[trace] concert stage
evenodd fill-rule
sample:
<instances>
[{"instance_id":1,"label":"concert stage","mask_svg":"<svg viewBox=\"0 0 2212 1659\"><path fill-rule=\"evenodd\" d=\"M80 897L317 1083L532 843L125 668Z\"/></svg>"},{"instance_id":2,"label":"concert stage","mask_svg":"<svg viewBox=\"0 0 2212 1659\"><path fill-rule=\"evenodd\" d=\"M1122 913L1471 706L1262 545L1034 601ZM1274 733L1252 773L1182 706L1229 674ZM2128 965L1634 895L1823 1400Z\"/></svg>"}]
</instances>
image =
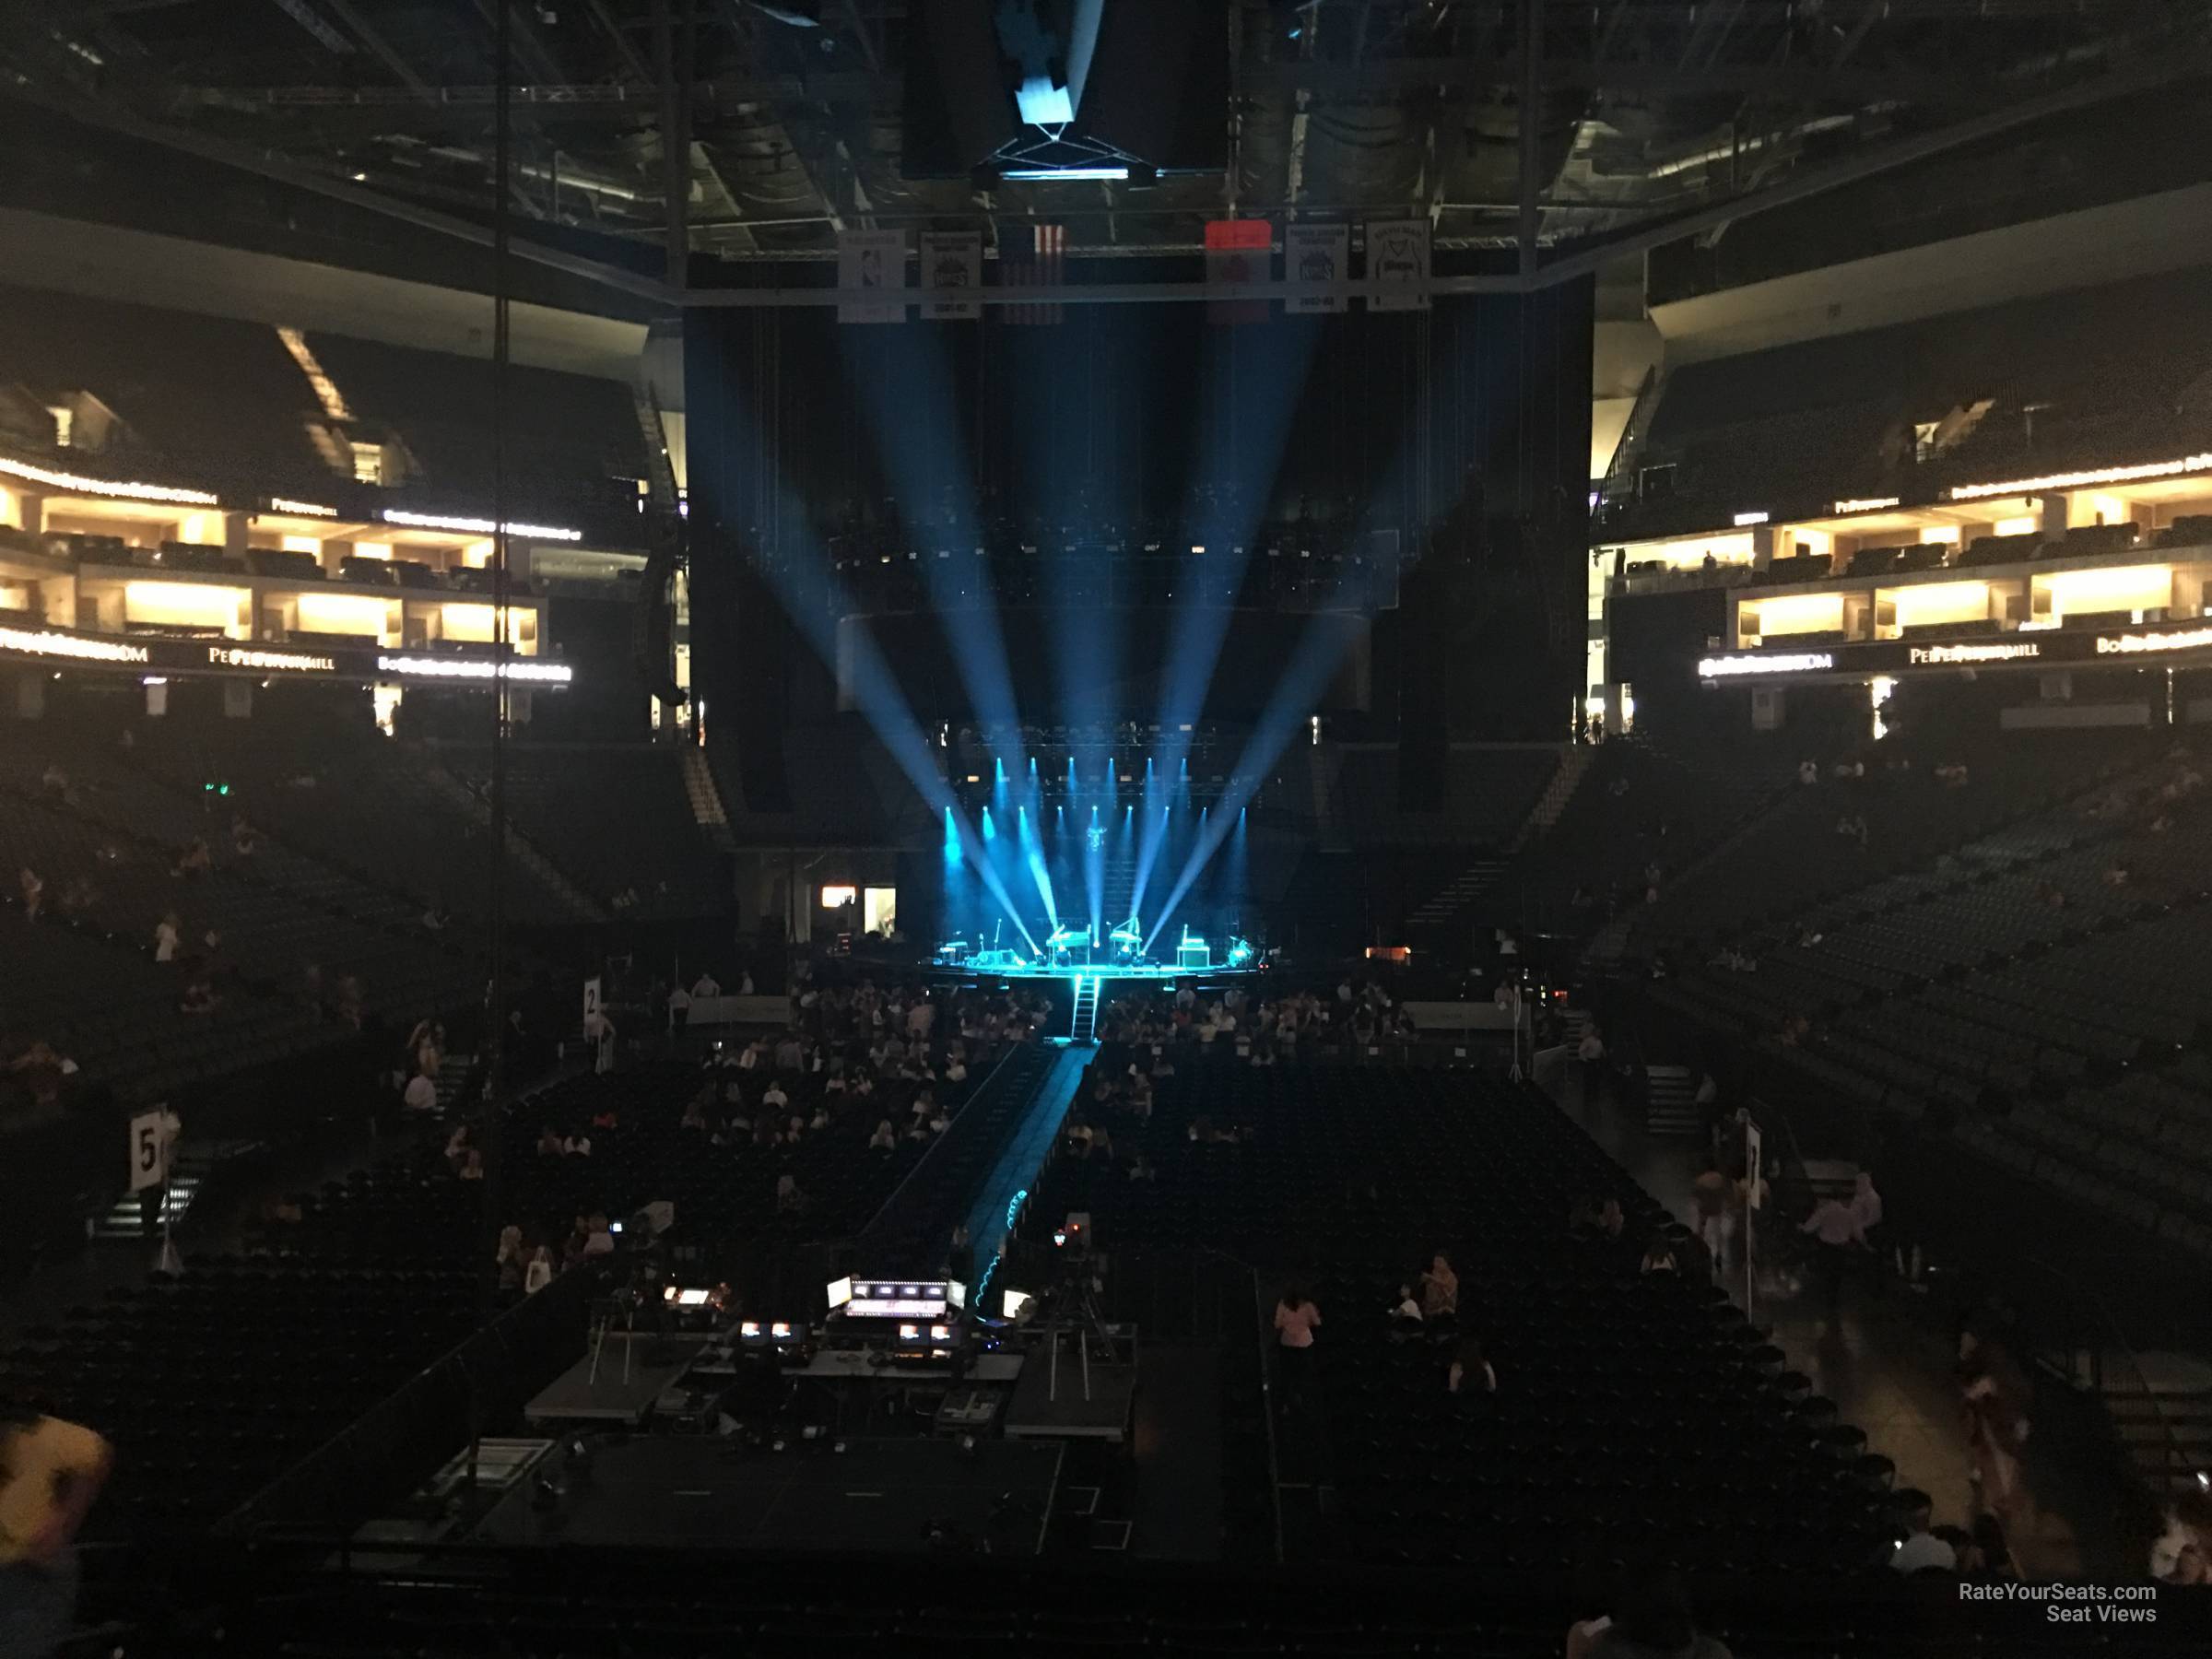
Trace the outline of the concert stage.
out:
<instances>
[{"instance_id":1,"label":"concert stage","mask_svg":"<svg viewBox=\"0 0 2212 1659\"><path fill-rule=\"evenodd\" d=\"M1041 960L1011 965L1000 964L982 965L973 959L957 964L939 959L929 965L932 974L983 981L1018 981L1033 980L1071 982L1079 979L1108 984L1124 982L1212 982L1249 977L1262 971L1256 961L1237 967L1180 967L1155 963L1129 964L1074 962L1059 966Z\"/></svg>"},{"instance_id":2,"label":"concert stage","mask_svg":"<svg viewBox=\"0 0 2212 1659\"><path fill-rule=\"evenodd\" d=\"M747 1449L732 1438L671 1436L609 1441L591 1447L580 1462L566 1444L557 1447L503 1498L474 1533L475 1541L510 1546L923 1554L947 1548L1028 1557L1041 1554L1061 1471L1063 1448L1047 1441L981 1441L966 1450L953 1439L857 1438L843 1441L793 1441L783 1453ZM540 1481L549 1481L558 1494L548 1502Z\"/></svg>"}]
</instances>

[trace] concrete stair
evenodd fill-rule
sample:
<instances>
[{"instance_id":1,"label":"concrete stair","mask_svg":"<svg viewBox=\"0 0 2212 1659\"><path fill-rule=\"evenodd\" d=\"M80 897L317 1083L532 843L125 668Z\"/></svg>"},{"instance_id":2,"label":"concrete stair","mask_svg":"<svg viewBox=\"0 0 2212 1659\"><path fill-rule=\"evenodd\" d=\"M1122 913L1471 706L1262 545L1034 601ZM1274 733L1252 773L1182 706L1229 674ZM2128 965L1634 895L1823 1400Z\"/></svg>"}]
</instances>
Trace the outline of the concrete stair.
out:
<instances>
[{"instance_id":1,"label":"concrete stair","mask_svg":"<svg viewBox=\"0 0 2212 1659\"><path fill-rule=\"evenodd\" d=\"M1559 765L1543 793L1530 809L1510 845L1516 852L1551 829L1567 809L1594 762L1596 750L1583 745L1570 745L1561 749Z\"/></svg>"},{"instance_id":2,"label":"concrete stair","mask_svg":"<svg viewBox=\"0 0 2212 1659\"><path fill-rule=\"evenodd\" d=\"M576 920L598 922L607 919L606 908L573 882L516 830L511 818L506 826L506 853L515 863L527 869L575 912ZM424 767L421 774L434 791L441 794L479 823L488 827L491 815L488 800L440 765Z\"/></svg>"},{"instance_id":3,"label":"concrete stair","mask_svg":"<svg viewBox=\"0 0 2212 1659\"><path fill-rule=\"evenodd\" d=\"M1647 1064L1644 1069L1646 1088L1646 1128L1651 1135L1684 1138L1700 1138L1703 1132L1702 1120L1695 1100L1696 1078L1688 1066Z\"/></svg>"},{"instance_id":4,"label":"concrete stair","mask_svg":"<svg viewBox=\"0 0 2212 1659\"><path fill-rule=\"evenodd\" d=\"M2155 1495L2162 1500L2204 1488L2200 1472L2212 1472L2212 1390L2126 1386L2108 1382L2100 1394L2122 1442L2127 1447L2133 1465Z\"/></svg>"},{"instance_id":5,"label":"concrete stair","mask_svg":"<svg viewBox=\"0 0 2212 1659\"><path fill-rule=\"evenodd\" d=\"M1474 860L1408 916L1408 923L1416 928L1440 928L1468 910L1495 886L1507 868L1506 861L1496 857Z\"/></svg>"},{"instance_id":6,"label":"concrete stair","mask_svg":"<svg viewBox=\"0 0 2212 1659\"><path fill-rule=\"evenodd\" d=\"M687 745L678 751L680 771L688 798L696 822L714 846L726 852L735 846L726 810L716 781L703 749Z\"/></svg>"},{"instance_id":7,"label":"concrete stair","mask_svg":"<svg viewBox=\"0 0 2212 1659\"><path fill-rule=\"evenodd\" d=\"M170 1181L157 1225L182 1226L193 1204L217 1165L262 1148L264 1143L253 1140L179 1143L174 1149ZM91 1222L91 1238L104 1241L138 1241L144 1238L139 1194L124 1194L107 1213Z\"/></svg>"}]
</instances>

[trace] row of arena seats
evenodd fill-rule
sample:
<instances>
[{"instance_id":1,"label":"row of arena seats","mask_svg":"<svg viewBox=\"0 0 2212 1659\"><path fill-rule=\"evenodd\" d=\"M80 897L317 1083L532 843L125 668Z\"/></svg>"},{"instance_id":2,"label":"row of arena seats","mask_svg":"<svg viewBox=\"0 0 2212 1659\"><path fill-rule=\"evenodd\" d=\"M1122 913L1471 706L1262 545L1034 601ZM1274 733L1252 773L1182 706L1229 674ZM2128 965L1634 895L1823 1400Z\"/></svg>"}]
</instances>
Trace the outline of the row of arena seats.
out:
<instances>
[{"instance_id":1,"label":"row of arena seats","mask_svg":"<svg viewBox=\"0 0 2212 1659\"><path fill-rule=\"evenodd\" d=\"M1829 776L1785 797L1718 857L1662 888L1659 900L1639 918L1636 934L1646 942L1708 940L1759 922L1801 917L1813 905L1858 894L1885 873L1905 874L2011 822L2045 812L2154 757L2151 740L2102 734L2038 734L2016 744L1959 744L1957 753L1972 753L1965 782L1953 784L1934 776L1947 751L1931 740L1912 748L1882 747L1865 759L1866 776L1841 783ZM1838 832L1839 821L1864 818L1866 840Z\"/></svg>"},{"instance_id":2,"label":"row of arena seats","mask_svg":"<svg viewBox=\"0 0 2212 1659\"><path fill-rule=\"evenodd\" d=\"M1864 1463L1865 1435L1835 1425L1833 1403L1815 1401L1717 1289L1636 1273L1644 1242L1671 1219L1590 1137L1534 1090L1478 1074L1295 1063L1263 1067L1209 1054L1159 1078L1149 1119L1086 1102L1079 1112L1108 1128L1122 1159L1142 1149L1158 1176L1134 1180L1121 1162L1064 1155L1048 1167L1024 1231L1038 1239L1069 1211L1088 1211L1100 1247L1205 1248L1306 1274L1325 1324L1317 1341L1324 1459L1349 1510L1352 1553L1418 1572L1500 1558L1518 1569L1570 1571L1613 1562L1721 1570L1858 1571L1883 1560L1882 1473ZM1500 1382L1496 1395L1446 1393L1450 1347L1393 1344L1386 1317L1398 1291L1441 1249L1458 1267L1458 1328L1479 1336ZM1621 1241L1600 1247L1570 1238L1570 1209L1588 1197L1617 1197L1630 1219ZM1700 1465L1742 1449L1758 1453L1748 1487L1766 1505L1747 1507L1697 1478ZM1112 1078L1145 1056L1110 1046L1092 1075Z\"/></svg>"},{"instance_id":3,"label":"row of arena seats","mask_svg":"<svg viewBox=\"0 0 2212 1659\"><path fill-rule=\"evenodd\" d=\"M202 1531L455 1343L471 1328L472 1278L465 1268L327 1267L219 1260L195 1265L177 1279L112 1292L106 1301L24 1332L0 1359L0 1395L94 1427L116 1447L116 1470L89 1524L96 1538L135 1540Z\"/></svg>"},{"instance_id":4,"label":"row of arena seats","mask_svg":"<svg viewBox=\"0 0 2212 1659\"><path fill-rule=\"evenodd\" d=\"M1590 751L1590 762L1554 823L1518 853L1469 908L1496 911L1501 922L1547 917L1552 928L1575 927L1577 890L1588 897L1580 921L1594 924L1618 903L1635 904L1644 893L1647 867L1656 861L1664 872L1687 866L1737 826L1771 806L1793 773L1797 757L1783 745L1759 742L1731 746L1724 757L1680 751L1636 735L1609 738Z\"/></svg>"},{"instance_id":5,"label":"row of arena seats","mask_svg":"<svg viewBox=\"0 0 2212 1659\"><path fill-rule=\"evenodd\" d=\"M131 545L116 535L74 533L32 536L15 533L12 544L85 564L214 574L251 575L290 582L327 582L334 579L313 554L291 549L251 548L234 553L223 546L168 540L151 547ZM340 560L335 580L352 584L423 591L452 591L488 594L493 591L493 573L487 568L458 567L443 571L420 560L348 556ZM512 578L510 591L521 595L536 592L527 578Z\"/></svg>"},{"instance_id":6,"label":"row of arena seats","mask_svg":"<svg viewBox=\"0 0 2212 1659\"><path fill-rule=\"evenodd\" d=\"M0 747L0 865L9 876L0 904L11 912L12 951L25 966L0 995L0 1027L25 1041L41 1037L76 1063L86 1078L153 1099L215 1074L304 1054L344 1034L326 1016L345 998L347 979L359 986L363 1015L402 1021L463 1006L475 996L481 971L460 944L425 932L417 903L308 857L263 833L246 854L230 837L236 797L173 787L114 756L19 723ZM211 1011L182 1012L185 984L204 969L216 995ZM178 918L176 961L156 962L156 926L171 912ZM192 877L179 873L179 861L195 841L207 845L211 868ZM40 885L36 922L21 872L29 871Z\"/></svg>"},{"instance_id":7,"label":"row of arena seats","mask_svg":"<svg viewBox=\"0 0 2212 1659\"><path fill-rule=\"evenodd\" d=\"M271 742L262 731L200 726L186 733L144 735L132 753L133 761L188 792L218 781L231 787L226 804L327 865L355 874L364 881L407 895L420 908L436 902L465 917L485 913L490 840L488 826L460 786L441 777L433 754L393 743L370 731L324 726L297 734L296 740ZM594 918L523 861L508 861L503 900L509 918L519 924L554 926ZM373 803L378 832L361 834L362 803Z\"/></svg>"},{"instance_id":8,"label":"row of arena seats","mask_svg":"<svg viewBox=\"0 0 2212 1659\"><path fill-rule=\"evenodd\" d=\"M1936 867L1897 877L1803 912L1784 928L1735 940L1751 970L1700 969L1653 988L1655 1000L1711 1025L1759 1039L1765 1053L1861 1105L1916 1116L1936 1105L1967 1150L2202 1255L2212 1255L2212 1064L2200 1046L2212 1028L2212 932L2206 927L2204 865L2212 850L2212 814L2194 785L2175 798L2163 793L2191 777L2191 762L2180 757L2145 767L2077 802L1969 845ZM1786 1035L1777 1029L1800 1017L1806 1028Z\"/></svg>"},{"instance_id":9,"label":"row of arena seats","mask_svg":"<svg viewBox=\"0 0 2212 1659\"><path fill-rule=\"evenodd\" d=\"M46 884L44 908L58 912L65 887L77 877L91 881L97 895L78 918L101 933L150 951L156 924L172 910L180 919L181 952L200 951L210 929L220 936L219 954L245 972L293 990L309 963L320 965L329 983L348 973L361 979L372 1004L400 1015L465 1000L478 974L455 948L425 935L413 903L341 875L265 838L246 855L229 840L228 816L203 804L226 799L187 795L104 759L70 755L66 794L41 787L41 762L29 745L11 745L0 766L0 853L11 868L34 870ZM177 861L195 841L206 843L214 867L194 879L176 875Z\"/></svg>"},{"instance_id":10,"label":"row of arena seats","mask_svg":"<svg viewBox=\"0 0 2212 1659\"><path fill-rule=\"evenodd\" d=\"M86 1077L106 1083L128 1098L160 1099L192 1081L224 1071L242 1054L258 1061L280 1061L325 1045L335 1033L304 1006L248 994L229 995L206 1016L179 1012L179 982L174 969L154 963L136 947L61 922L25 923L18 900L0 894L0 925L6 926L10 981L1 1012L12 1035L43 1041L78 1064Z\"/></svg>"},{"instance_id":11,"label":"row of arena seats","mask_svg":"<svg viewBox=\"0 0 2212 1659\"><path fill-rule=\"evenodd\" d=\"M1294 1586L1127 1572L1111 1583L1066 1572L1053 1579L1003 1564L986 1569L939 1557L923 1590L896 1570L866 1574L801 1561L713 1562L719 1588L710 1596L686 1580L701 1563L592 1554L575 1559L564 1581L472 1583L453 1571L323 1587L319 1594L277 1595L235 1610L236 1635L286 1659L718 1659L731 1653L812 1659L826 1649L894 1651L925 1659L1012 1659L1012 1655L1063 1653L1109 1659L1152 1654L1241 1659L1253 1655L1305 1655L1319 1659L1432 1654L1462 1659L1521 1659L1558 1652L1566 1623L1537 1587L1506 1582L1503 1595L1457 1583L1335 1585L1306 1576ZM2053 1638L2030 1619L1962 1618L1938 1606L1934 1586L1877 1585L1847 1604L1770 1585L1720 1588L1728 1596L1700 1625L1746 1659L1969 1659L2001 1654L2021 1659L2080 1651L2078 1633ZM2117 1659L2153 1650L2120 1638L2099 1648ZM1559 1605L1587 1605L1588 1592L1557 1596ZM167 1659L172 1649L139 1649Z\"/></svg>"},{"instance_id":12,"label":"row of arena seats","mask_svg":"<svg viewBox=\"0 0 2212 1659\"><path fill-rule=\"evenodd\" d=\"M1338 746L1326 759L1335 759L1335 776L1325 780L1333 814L1357 846L1445 843L1462 851L1468 846L1493 846L1510 841L1558 769L1560 751L1548 746L1452 750L1445 759L1441 812L1401 811L1401 757L1395 745L1372 747Z\"/></svg>"},{"instance_id":13,"label":"row of arena seats","mask_svg":"<svg viewBox=\"0 0 2212 1659\"><path fill-rule=\"evenodd\" d=\"M634 893L639 914L696 915L727 909L729 880L692 807L677 750L663 747L600 747L573 751L518 747L509 754L506 771L507 804L512 823L569 877L603 901ZM490 789L489 755L484 751L441 750L441 762L482 796Z\"/></svg>"}]
</instances>

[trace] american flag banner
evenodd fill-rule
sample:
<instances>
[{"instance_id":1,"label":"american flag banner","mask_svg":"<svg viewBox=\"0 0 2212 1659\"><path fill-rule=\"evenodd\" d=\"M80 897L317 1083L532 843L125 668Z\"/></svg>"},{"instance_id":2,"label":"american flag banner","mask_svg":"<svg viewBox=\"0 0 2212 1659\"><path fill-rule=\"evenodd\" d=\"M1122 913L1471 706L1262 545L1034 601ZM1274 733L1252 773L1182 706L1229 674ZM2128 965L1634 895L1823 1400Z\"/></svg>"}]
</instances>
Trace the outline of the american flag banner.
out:
<instances>
[{"instance_id":1,"label":"american flag banner","mask_svg":"<svg viewBox=\"0 0 2212 1659\"><path fill-rule=\"evenodd\" d=\"M1002 258L1002 270L1016 286L1058 286L1064 281L1066 239L1065 227L1057 224L1039 224L1032 226L1030 256L1009 261ZM1054 303L1022 303L1006 307L1008 323L1030 324L1053 324L1064 321L1064 306Z\"/></svg>"}]
</instances>

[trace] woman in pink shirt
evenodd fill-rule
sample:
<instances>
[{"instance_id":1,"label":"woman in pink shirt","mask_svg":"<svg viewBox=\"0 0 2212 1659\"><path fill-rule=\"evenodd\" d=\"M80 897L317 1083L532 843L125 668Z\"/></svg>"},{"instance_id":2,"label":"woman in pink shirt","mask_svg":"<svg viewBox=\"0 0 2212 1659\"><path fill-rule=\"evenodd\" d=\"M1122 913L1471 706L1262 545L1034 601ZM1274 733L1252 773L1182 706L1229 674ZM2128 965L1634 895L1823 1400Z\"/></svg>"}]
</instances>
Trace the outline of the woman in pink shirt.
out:
<instances>
[{"instance_id":1,"label":"woman in pink shirt","mask_svg":"<svg viewBox=\"0 0 2212 1659\"><path fill-rule=\"evenodd\" d=\"M1310 1380L1314 1334L1322 1324L1320 1311L1300 1288L1294 1286L1285 1290L1274 1312L1274 1327L1277 1334L1280 1371L1287 1393L1294 1399L1306 1389Z\"/></svg>"}]
</instances>

